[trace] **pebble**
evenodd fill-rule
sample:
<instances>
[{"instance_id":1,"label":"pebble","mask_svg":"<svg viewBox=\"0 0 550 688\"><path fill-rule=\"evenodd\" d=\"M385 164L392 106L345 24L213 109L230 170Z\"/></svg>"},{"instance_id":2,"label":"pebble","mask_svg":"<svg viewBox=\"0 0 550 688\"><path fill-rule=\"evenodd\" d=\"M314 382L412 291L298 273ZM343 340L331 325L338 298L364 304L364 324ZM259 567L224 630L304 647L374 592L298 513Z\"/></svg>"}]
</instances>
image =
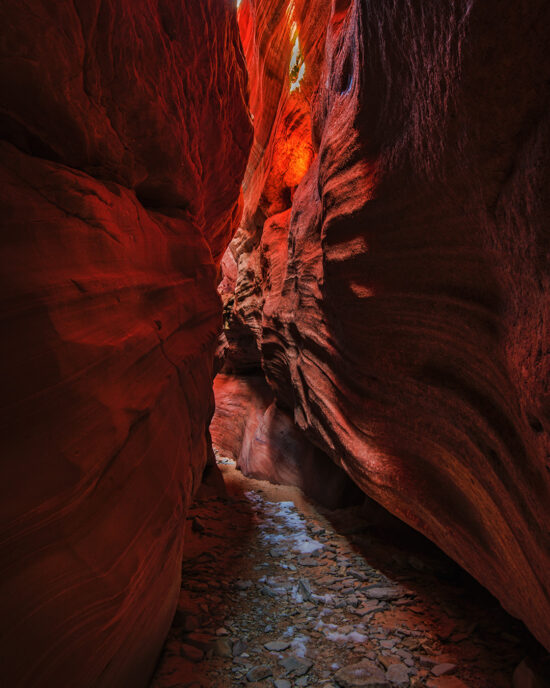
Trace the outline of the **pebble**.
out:
<instances>
[{"instance_id":1,"label":"pebble","mask_svg":"<svg viewBox=\"0 0 550 688\"><path fill-rule=\"evenodd\" d=\"M251 580L236 580L234 586L239 590L244 591L249 589L253 584Z\"/></svg>"},{"instance_id":2,"label":"pebble","mask_svg":"<svg viewBox=\"0 0 550 688\"><path fill-rule=\"evenodd\" d=\"M389 682L393 685L400 686L409 686L409 673L406 666L400 663L390 665L386 673L386 677Z\"/></svg>"},{"instance_id":3,"label":"pebble","mask_svg":"<svg viewBox=\"0 0 550 688\"><path fill-rule=\"evenodd\" d=\"M398 641L395 639L385 639L387 640L382 640L380 643L381 647L388 649L392 648L396 645Z\"/></svg>"},{"instance_id":4,"label":"pebble","mask_svg":"<svg viewBox=\"0 0 550 688\"><path fill-rule=\"evenodd\" d=\"M402 595L399 591L389 587L374 587L372 588L366 588L365 593L366 597L373 599L382 600L390 600L397 599Z\"/></svg>"},{"instance_id":5,"label":"pebble","mask_svg":"<svg viewBox=\"0 0 550 688\"><path fill-rule=\"evenodd\" d=\"M240 639L237 639L234 643L232 647L232 655L233 657L237 657L241 655L245 652L247 648L247 644L244 640Z\"/></svg>"},{"instance_id":6,"label":"pebble","mask_svg":"<svg viewBox=\"0 0 550 688\"><path fill-rule=\"evenodd\" d=\"M214 641L213 646L213 653L219 657L232 658L233 656L231 643L228 638L223 637L219 637Z\"/></svg>"},{"instance_id":7,"label":"pebble","mask_svg":"<svg viewBox=\"0 0 550 688\"><path fill-rule=\"evenodd\" d=\"M311 600L312 596L312 592L310 584L307 579L301 578L298 584L298 590L305 600Z\"/></svg>"},{"instance_id":8,"label":"pebble","mask_svg":"<svg viewBox=\"0 0 550 688\"><path fill-rule=\"evenodd\" d=\"M283 659L279 662L287 674L292 674L298 677L307 673L313 665L313 662L307 659L291 656Z\"/></svg>"},{"instance_id":9,"label":"pebble","mask_svg":"<svg viewBox=\"0 0 550 688\"><path fill-rule=\"evenodd\" d=\"M270 667L266 665L259 665L252 668L247 672L246 677L247 681L251 682L260 681L273 675Z\"/></svg>"},{"instance_id":10,"label":"pebble","mask_svg":"<svg viewBox=\"0 0 550 688\"><path fill-rule=\"evenodd\" d=\"M431 672L436 676L440 676L452 673L456 668L456 664L446 662L446 663L437 664L431 668Z\"/></svg>"},{"instance_id":11,"label":"pebble","mask_svg":"<svg viewBox=\"0 0 550 688\"><path fill-rule=\"evenodd\" d=\"M264 643L264 648L269 651L274 652L281 652L285 650L291 646L289 642L278 640L274 640L276 641L271 641L265 644Z\"/></svg>"},{"instance_id":12,"label":"pebble","mask_svg":"<svg viewBox=\"0 0 550 688\"><path fill-rule=\"evenodd\" d=\"M290 681L289 681L285 679L276 679L274 682L274 688L292 688L291 685Z\"/></svg>"},{"instance_id":13,"label":"pebble","mask_svg":"<svg viewBox=\"0 0 550 688\"><path fill-rule=\"evenodd\" d=\"M347 666L337 671L334 677L338 685L342 688L390 688L390 684L386 679L385 675L377 665L371 661L364 660L359 663Z\"/></svg>"},{"instance_id":14,"label":"pebble","mask_svg":"<svg viewBox=\"0 0 550 688\"><path fill-rule=\"evenodd\" d=\"M180 651L181 655L186 658L193 662L198 662L202 660L204 653L201 649L193 645L187 644L181 644Z\"/></svg>"}]
</instances>

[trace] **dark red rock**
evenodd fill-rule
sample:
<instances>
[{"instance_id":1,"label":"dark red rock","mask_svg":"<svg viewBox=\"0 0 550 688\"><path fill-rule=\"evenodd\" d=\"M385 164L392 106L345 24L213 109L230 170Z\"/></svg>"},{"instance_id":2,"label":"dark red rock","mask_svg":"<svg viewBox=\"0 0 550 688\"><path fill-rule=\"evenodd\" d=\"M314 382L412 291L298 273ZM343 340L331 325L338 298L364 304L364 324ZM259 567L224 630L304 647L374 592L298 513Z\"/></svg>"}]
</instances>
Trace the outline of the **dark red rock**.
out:
<instances>
[{"instance_id":1,"label":"dark red rock","mask_svg":"<svg viewBox=\"0 0 550 688\"><path fill-rule=\"evenodd\" d=\"M233 232L240 209L239 188L251 140L251 128L245 102L246 80L234 9L222 0L188 3L172 1L46 2L4 2L1 7L0 80L3 93L0 154L2 241L0 256L2 337L2 421L0 594L2 638L2 683L20 686L145 687L176 607L180 584L183 524L190 499L199 484L210 448L207 424L213 409L212 362L221 323L221 306L216 290L217 264Z\"/></svg>"}]
</instances>

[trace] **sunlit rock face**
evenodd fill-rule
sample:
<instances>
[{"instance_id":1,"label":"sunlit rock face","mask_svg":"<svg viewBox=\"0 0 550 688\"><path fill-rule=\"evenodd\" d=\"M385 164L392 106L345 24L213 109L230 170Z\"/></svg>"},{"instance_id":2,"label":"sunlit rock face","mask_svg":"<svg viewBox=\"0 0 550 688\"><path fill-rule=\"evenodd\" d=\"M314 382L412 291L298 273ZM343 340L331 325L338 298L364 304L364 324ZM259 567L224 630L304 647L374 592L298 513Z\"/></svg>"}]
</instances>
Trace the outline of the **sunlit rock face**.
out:
<instances>
[{"instance_id":1,"label":"sunlit rock face","mask_svg":"<svg viewBox=\"0 0 550 688\"><path fill-rule=\"evenodd\" d=\"M550 482L549 469L550 383L549 184L550 120L548 110L550 60L546 40L550 26L550 11L544 0L527 3L468 2L430 3L336 1L321 30L305 26L316 14L315 6L302 16L299 2L293 7L307 65L302 88L280 92L268 82L256 82L255 121L264 122L261 102L283 114L294 97L304 97L311 109L299 109L305 123L310 115L312 160L298 187L289 189L276 163L283 116L272 120L261 181L256 167L244 195L245 216L231 248L236 267L234 296L225 299L227 338L238 322L242 341L246 334L280 406L286 409L309 439L345 469L368 495L428 536L491 590L511 613L523 619L538 639L550 648ZM281 28L278 3L262 5L274 19L273 36ZM260 2L242 10L258 18ZM316 45L316 61L308 62L308 45ZM256 33L270 21L256 19Z\"/></svg>"},{"instance_id":2,"label":"sunlit rock face","mask_svg":"<svg viewBox=\"0 0 550 688\"><path fill-rule=\"evenodd\" d=\"M207 427L213 408L212 359L221 323L221 305L216 290L218 264L239 218L239 189L253 135L246 105L246 76L234 8L222 0L187 3L170 0L47 2L9 0L0 9L2 32L0 70L3 98L1 126L2 250L2 390L1 537L2 682L13 686L145 687L173 614L180 585L183 521L192 493L199 483L209 449Z\"/></svg>"}]
</instances>

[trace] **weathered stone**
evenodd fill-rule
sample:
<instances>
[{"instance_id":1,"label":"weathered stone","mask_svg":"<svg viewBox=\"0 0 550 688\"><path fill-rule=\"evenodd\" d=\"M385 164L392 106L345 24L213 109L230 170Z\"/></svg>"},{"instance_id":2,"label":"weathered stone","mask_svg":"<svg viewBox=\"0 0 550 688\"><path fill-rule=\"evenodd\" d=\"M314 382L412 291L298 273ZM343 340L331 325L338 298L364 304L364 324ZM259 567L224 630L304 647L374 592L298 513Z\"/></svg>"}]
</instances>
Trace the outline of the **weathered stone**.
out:
<instances>
[{"instance_id":1,"label":"weathered stone","mask_svg":"<svg viewBox=\"0 0 550 688\"><path fill-rule=\"evenodd\" d=\"M436 665L432 667L431 671L433 675L438 676L443 676L443 675L452 673L456 670L456 665L452 663L444 662Z\"/></svg>"},{"instance_id":2,"label":"weathered stone","mask_svg":"<svg viewBox=\"0 0 550 688\"><path fill-rule=\"evenodd\" d=\"M229 658L233 657L232 646L230 640L224 637L218 637L212 644L213 653L217 656Z\"/></svg>"},{"instance_id":3,"label":"weathered stone","mask_svg":"<svg viewBox=\"0 0 550 688\"><path fill-rule=\"evenodd\" d=\"M278 640L274 640L276 641L271 641L265 644L264 645L265 649L272 652L280 652L286 650L290 646L289 642Z\"/></svg>"},{"instance_id":4,"label":"weathered stone","mask_svg":"<svg viewBox=\"0 0 550 688\"><path fill-rule=\"evenodd\" d=\"M388 669L386 673L386 677L392 685L401 686L409 686L409 674L405 665L400 663L392 664Z\"/></svg>"},{"instance_id":5,"label":"weathered stone","mask_svg":"<svg viewBox=\"0 0 550 688\"><path fill-rule=\"evenodd\" d=\"M393 588L387 587L372 587L364 590L365 596L372 599L381 600L392 600L397 599L402 596L402 591Z\"/></svg>"},{"instance_id":6,"label":"weathered stone","mask_svg":"<svg viewBox=\"0 0 550 688\"><path fill-rule=\"evenodd\" d=\"M283 659L279 662L287 674L291 674L295 676L301 676L306 674L310 670L314 663L306 658L304 658L291 656Z\"/></svg>"},{"instance_id":7,"label":"weathered stone","mask_svg":"<svg viewBox=\"0 0 550 688\"><path fill-rule=\"evenodd\" d=\"M182 656L194 662L198 662L202 660L204 653L202 649L194 645L183 643L180 649Z\"/></svg>"},{"instance_id":8,"label":"weathered stone","mask_svg":"<svg viewBox=\"0 0 550 688\"><path fill-rule=\"evenodd\" d=\"M390 688L390 683L386 678L384 672L381 671L376 664L368 660L364 660L356 664L341 668L335 673L334 677L340 688Z\"/></svg>"},{"instance_id":9,"label":"weathered stone","mask_svg":"<svg viewBox=\"0 0 550 688\"><path fill-rule=\"evenodd\" d=\"M291 682L285 679L276 679L274 682L274 688L291 688Z\"/></svg>"},{"instance_id":10,"label":"weathered stone","mask_svg":"<svg viewBox=\"0 0 550 688\"><path fill-rule=\"evenodd\" d=\"M252 682L259 681L266 678L272 676L272 671L270 667L266 665L259 665L254 667L247 672L246 677L247 681Z\"/></svg>"}]
</instances>

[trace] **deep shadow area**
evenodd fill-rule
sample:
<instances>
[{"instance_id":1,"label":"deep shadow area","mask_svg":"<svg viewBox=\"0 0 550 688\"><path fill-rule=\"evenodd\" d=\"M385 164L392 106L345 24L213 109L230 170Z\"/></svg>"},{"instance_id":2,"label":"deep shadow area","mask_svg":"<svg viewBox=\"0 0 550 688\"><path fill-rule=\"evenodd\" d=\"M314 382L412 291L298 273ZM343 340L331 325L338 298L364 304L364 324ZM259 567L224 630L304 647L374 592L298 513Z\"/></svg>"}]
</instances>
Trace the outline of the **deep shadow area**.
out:
<instances>
[{"instance_id":1,"label":"deep shadow area","mask_svg":"<svg viewBox=\"0 0 550 688\"><path fill-rule=\"evenodd\" d=\"M342 670L365 660L393 679L387 685L434 688L511 688L515 669L526 657L541 677L547 669L544 652L521 623L507 614L487 591L428 540L367 498L364 504L331 511L314 503L296 488L245 478L230 460L217 457L225 485L218 484L212 471L199 491L187 519L182 589L177 611L152 688L229 688L235 686L321 686L338 688ZM268 650L269 643L278 643L278 650ZM528 687L528 683L514 683L514 688ZM295 548L297 533L301 544Z\"/></svg>"},{"instance_id":2,"label":"deep shadow area","mask_svg":"<svg viewBox=\"0 0 550 688\"><path fill-rule=\"evenodd\" d=\"M523 658L539 680L538 684L517 682L517 686L547 686L550 675L550 656L521 621L508 614L493 595L430 540L391 514L369 497L365 497L364 504L331 511L317 505L318 510L339 534L344 535L357 553L391 579L405 584L416 593L417 601L410 609L420 623L428 626L443 648L457 661L466 661L477 656L482 667L489 669L496 659L506 675L514 668L514 663ZM475 673L471 678L475 686Z\"/></svg>"}]
</instances>

